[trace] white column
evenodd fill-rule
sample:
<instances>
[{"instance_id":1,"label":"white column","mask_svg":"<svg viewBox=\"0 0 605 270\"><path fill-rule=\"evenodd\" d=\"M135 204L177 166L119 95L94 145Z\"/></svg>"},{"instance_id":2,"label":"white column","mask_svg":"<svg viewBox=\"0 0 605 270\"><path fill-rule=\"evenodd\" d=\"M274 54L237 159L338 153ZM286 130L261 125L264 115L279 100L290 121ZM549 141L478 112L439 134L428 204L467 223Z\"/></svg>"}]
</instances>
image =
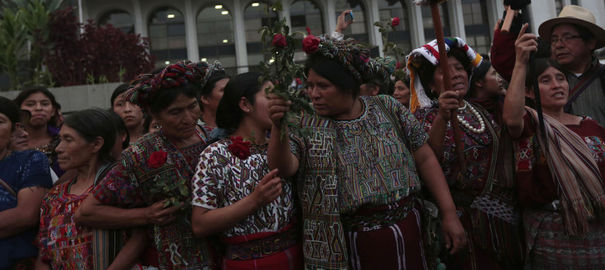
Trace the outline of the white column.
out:
<instances>
[{"instance_id":1,"label":"white column","mask_svg":"<svg viewBox=\"0 0 605 270\"><path fill-rule=\"evenodd\" d=\"M335 7L335 1L333 0L324 0L323 3L323 8L324 28L326 32L325 34L330 34L335 30L336 26L336 21L337 19Z\"/></svg>"},{"instance_id":2,"label":"white column","mask_svg":"<svg viewBox=\"0 0 605 270\"><path fill-rule=\"evenodd\" d=\"M407 5L409 13L409 18L410 24L409 29L411 37L412 45L413 48L417 48L425 44L426 40L425 39L424 27L422 17L422 11L420 6L412 3L411 1L404 1Z\"/></svg>"},{"instance_id":3,"label":"white column","mask_svg":"<svg viewBox=\"0 0 605 270\"><path fill-rule=\"evenodd\" d=\"M193 61L191 62L196 62L200 61L198 43L197 34L197 30L196 15L192 6L191 0L185 0L185 20L186 40L188 60Z\"/></svg>"},{"instance_id":4,"label":"white column","mask_svg":"<svg viewBox=\"0 0 605 270\"><path fill-rule=\"evenodd\" d=\"M562 0L562 6L571 5L571 0ZM590 0L591 2L596 0ZM554 4L554 0L553 0L553 4Z\"/></svg>"},{"instance_id":5,"label":"white column","mask_svg":"<svg viewBox=\"0 0 605 270\"><path fill-rule=\"evenodd\" d=\"M603 16L605 13L605 1L593 0L579 0L579 5L591 11L595 16L596 20L596 24L602 27L603 28L605 28L605 16Z\"/></svg>"},{"instance_id":6,"label":"white column","mask_svg":"<svg viewBox=\"0 0 605 270\"><path fill-rule=\"evenodd\" d=\"M290 35L292 32L291 15L290 11L291 5L290 0L282 0L282 10L280 13L280 19L284 17L286 21L286 25L290 28Z\"/></svg>"},{"instance_id":7,"label":"white column","mask_svg":"<svg viewBox=\"0 0 605 270\"><path fill-rule=\"evenodd\" d=\"M378 27L374 26L374 22L380 21L380 16L379 11L378 4L376 0L369 0L366 2L367 12L366 25L367 25L370 43L378 47L380 57L384 56L383 51L384 44L383 44L381 32L380 34Z\"/></svg>"},{"instance_id":8,"label":"white column","mask_svg":"<svg viewBox=\"0 0 605 270\"><path fill-rule=\"evenodd\" d=\"M465 40L466 40L465 28L461 0L451 0L447 1L448 9L450 31L452 36L457 36ZM448 22L442 22L444 26Z\"/></svg>"},{"instance_id":9,"label":"white column","mask_svg":"<svg viewBox=\"0 0 605 270\"><path fill-rule=\"evenodd\" d=\"M502 18L505 9L501 1L488 1L486 2L488 21L489 25L491 34L493 39L493 34L492 29L494 29L498 19Z\"/></svg>"},{"instance_id":10,"label":"white column","mask_svg":"<svg viewBox=\"0 0 605 270\"><path fill-rule=\"evenodd\" d=\"M134 19L135 33L139 34L143 37L147 37L148 36L148 32L147 27L144 20L140 2L139 0L133 0Z\"/></svg>"},{"instance_id":11,"label":"white column","mask_svg":"<svg viewBox=\"0 0 605 270\"><path fill-rule=\"evenodd\" d=\"M530 14L531 21L530 25L533 33L537 33L539 25L545 21L552 18L556 17L556 8L554 4L554 0L533 0L528 9Z\"/></svg>"},{"instance_id":12,"label":"white column","mask_svg":"<svg viewBox=\"0 0 605 270\"><path fill-rule=\"evenodd\" d=\"M234 24L234 38L236 59L236 63L238 67L237 72L239 73L243 73L248 71L248 63L246 43L246 39L244 21L244 11L242 5L240 4L240 0L233 0L233 15L232 13Z\"/></svg>"}]
</instances>

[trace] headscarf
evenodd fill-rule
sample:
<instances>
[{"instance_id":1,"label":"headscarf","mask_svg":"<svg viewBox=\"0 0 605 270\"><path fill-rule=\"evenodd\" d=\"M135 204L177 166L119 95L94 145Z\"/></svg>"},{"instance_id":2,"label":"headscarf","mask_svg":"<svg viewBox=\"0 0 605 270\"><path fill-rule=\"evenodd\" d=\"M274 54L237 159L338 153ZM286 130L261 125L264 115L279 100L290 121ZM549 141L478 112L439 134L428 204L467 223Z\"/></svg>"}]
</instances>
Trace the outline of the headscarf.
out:
<instances>
[{"instance_id":1,"label":"headscarf","mask_svg":"<svg viewBox=\"0 0 605 270\"><path fill-rule=\"evenodd\" d=\"M204 62L200 62L194 63L187 61L181 61L166 67L160 72L156 74L142 74L136 77L131 83L132 87L125 92L126 99L142 107L147 107L150 101L150 97L156 92L161 89L181 87L189 83L197 83L203 85L206 79L206 75L211 66Z\"/></svg>"},{"instance_id":2,"label":"headscarf","mask_svg":"<svg viewBox=\"0 0 605 270\"><path fill-rule=\"evenodd\" d=\"M438 41L434 40L426 44L413 50L406 58L408 73L410 77L410 90L411 94L410 101L410 109L413 113L419 108L427 107L431 105L431 101L426 94L420 79L417 75L417 71L423 61L419 59L423 58L436 67L439 63L439 52L437 42ZM473 67L477 66L481 63L482 59L481 55L477 53L460 38L458 37L449 37L444 39L446 51L449 52L451 47L463 49L466 55L469 59Z\"/></svg>"}]
</instances>

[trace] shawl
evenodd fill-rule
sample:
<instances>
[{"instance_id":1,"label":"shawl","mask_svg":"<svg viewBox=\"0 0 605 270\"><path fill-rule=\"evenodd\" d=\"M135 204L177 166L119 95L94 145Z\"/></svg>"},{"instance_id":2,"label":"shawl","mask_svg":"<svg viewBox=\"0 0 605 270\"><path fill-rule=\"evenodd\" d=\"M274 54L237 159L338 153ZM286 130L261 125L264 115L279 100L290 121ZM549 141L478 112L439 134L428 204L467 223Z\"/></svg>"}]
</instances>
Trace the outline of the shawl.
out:
<instances>
[{"instance_id":1,"label":"shawl","mask_svg":"<svg viewBox=\"0 0 605 270\"><path fill-rule=\"evenodd\" d=\"M545 114L544 118L546 141L544 141L543 136L537 136L541 149L546 157L548 165L554 181L558 188L561 197L562 213L564 224L569 234L574 235L588 231L588 221L600 216L602 217L605 212L605 193L601 174L591 151L580 136L555 119ZM526 106L526 110L536 123L538 118L536 111Z\"/></svg>"}]
</instances>

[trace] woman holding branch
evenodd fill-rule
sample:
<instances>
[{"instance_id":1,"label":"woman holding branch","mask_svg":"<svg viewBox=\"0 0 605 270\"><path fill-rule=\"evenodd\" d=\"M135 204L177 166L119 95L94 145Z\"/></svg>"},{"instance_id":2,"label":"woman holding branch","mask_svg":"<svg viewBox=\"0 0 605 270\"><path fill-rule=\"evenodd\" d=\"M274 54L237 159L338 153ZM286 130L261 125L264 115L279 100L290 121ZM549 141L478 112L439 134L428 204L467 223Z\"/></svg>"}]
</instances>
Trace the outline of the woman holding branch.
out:
<instances>
[{"instance_id":1,"label":"woman holding branch","mask_svg":"<svg viewBox=\"0 0 605 270\"><path fill-rule=\"evenodd\" d=\"M359 87L374 69L370 65L368 51L349 41L336 41L308 35L303 42L303 48L309 57L306 63L307 87L315 113L304 113L296 124L283 127L282 120L291 103L272 94L269 108L272 124L268 156L269 167L278 169L281 177L296 176L303 213L303 249L306 268L341 269L396 269L404 264L407 269L426 269L421 232L419 206L416 197L423 183L433 194L442 213L443 229L451 252L455 252L465 244L464 232L456 214L445 180L433 153L426 143L427 135L411 113L396 100L389 96L359 97Z\"/></svg>"}]
</instances>

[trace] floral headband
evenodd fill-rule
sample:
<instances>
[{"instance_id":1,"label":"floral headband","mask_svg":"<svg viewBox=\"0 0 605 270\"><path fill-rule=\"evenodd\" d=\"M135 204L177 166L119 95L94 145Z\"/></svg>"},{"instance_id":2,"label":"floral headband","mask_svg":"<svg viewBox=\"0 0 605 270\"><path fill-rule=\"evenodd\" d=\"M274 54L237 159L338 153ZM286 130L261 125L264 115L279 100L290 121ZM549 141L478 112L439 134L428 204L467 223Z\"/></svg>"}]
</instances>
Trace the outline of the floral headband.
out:
<instances>
[{"instance_id":1,"label":"floral headband","mask_svg":"<svg viewBox=\"0 0 605 270\"><path fill-rule=\"evenodd\" d=\"M130 85L132 86L126 93L126 99L141 106L145 106L149 104L149 99L151 95L160 89L180 87L189 83L199 83L203 86L208 77L206 75L211 67L205 62L194 63L187 61L181 61L166 67L159 73L155 74L142 74L133 80Z\"/></svg>"},{"instance_id":2,"label":"floral headband","mask_svg":"<svg viewBox=\"0 0 605 270\"><path fill-rule=\"evenodd\" d=\"M410 90L411 94L410 101L410 110L415 113L416 109L430 106L431 101L426 94L420 79L416 73L422 62L420 59L423 58L436 67L439 63L439 52L437 42L438 41L434 40L427 44L415 49L406 57L407 67L407 71L410 77ZM482 59L481 55L477 53L460 38L458 37L449 37L445 39L445 49L449 52L451 47L463 49L466 55L469 59L473 67L477 66L481 63Z\"/></svg>"}]
</instances>

